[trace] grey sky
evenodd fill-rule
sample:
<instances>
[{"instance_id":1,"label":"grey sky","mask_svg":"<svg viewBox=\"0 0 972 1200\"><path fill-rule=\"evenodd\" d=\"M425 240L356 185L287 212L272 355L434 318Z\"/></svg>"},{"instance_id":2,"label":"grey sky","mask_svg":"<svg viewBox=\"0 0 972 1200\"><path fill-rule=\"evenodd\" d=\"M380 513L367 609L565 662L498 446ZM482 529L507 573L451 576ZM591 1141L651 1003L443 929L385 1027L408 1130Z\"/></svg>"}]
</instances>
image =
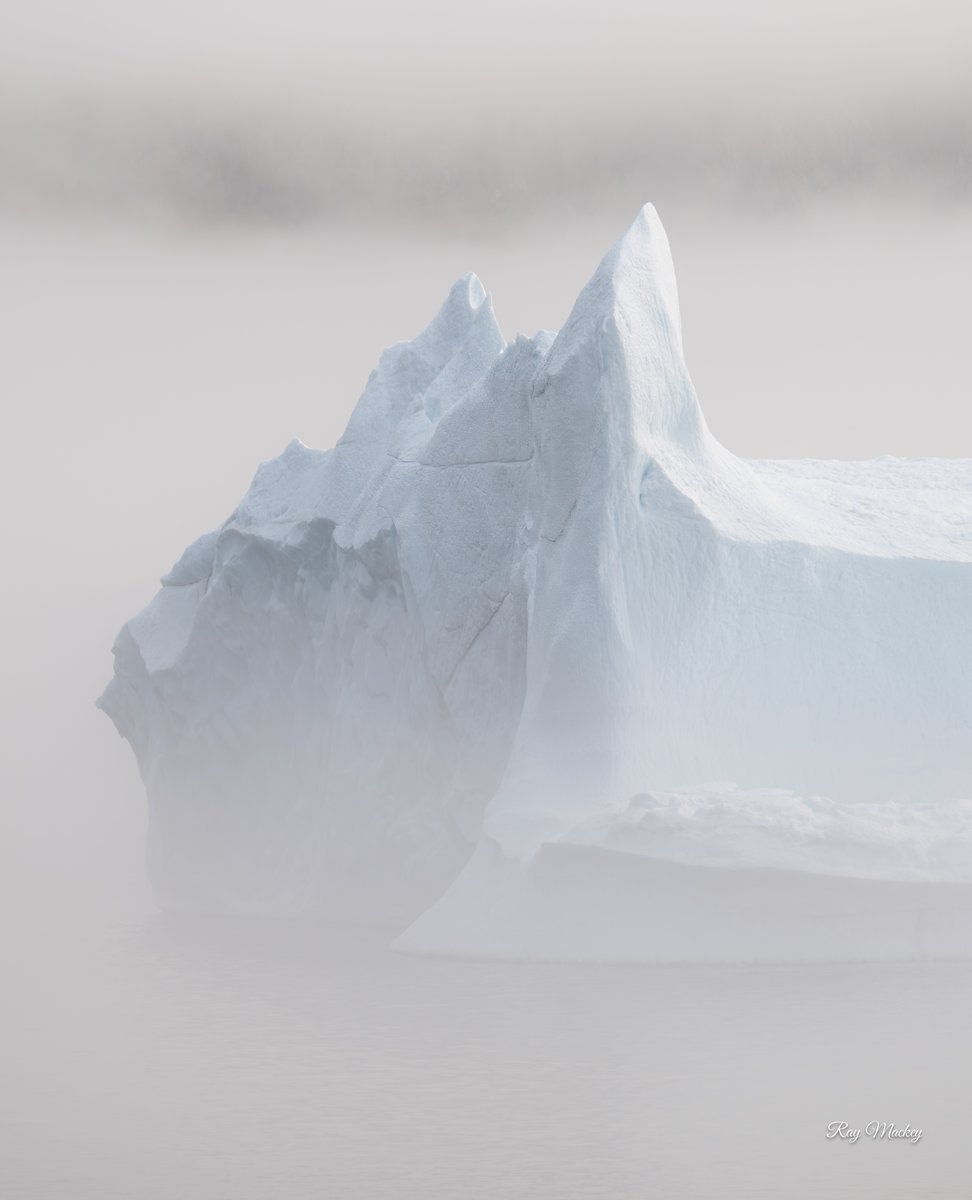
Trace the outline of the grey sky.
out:
<instances>
[{"instance_id":1,"label":"grey sky","mask_svg":"<svg viewBox=\"0 0 972 1200\"><path fill-rule=\"evenodd\" d=\"M704 205L786 206L807 199L855 190L965 204L972 189L972 10L966 2L881 3L876 0L657 4L607 0L593 8L503 0L473 5L432 0L354 5L176 0L164 6L140 0L91 0L85 3L7 1L0 51L0 203L18 208L57 207L170 212L196 218L290 223L351 212L439 221L504 221L528 211L585 210L620 197L627 208L649 195Z\"/></svg>"}]
</instances>

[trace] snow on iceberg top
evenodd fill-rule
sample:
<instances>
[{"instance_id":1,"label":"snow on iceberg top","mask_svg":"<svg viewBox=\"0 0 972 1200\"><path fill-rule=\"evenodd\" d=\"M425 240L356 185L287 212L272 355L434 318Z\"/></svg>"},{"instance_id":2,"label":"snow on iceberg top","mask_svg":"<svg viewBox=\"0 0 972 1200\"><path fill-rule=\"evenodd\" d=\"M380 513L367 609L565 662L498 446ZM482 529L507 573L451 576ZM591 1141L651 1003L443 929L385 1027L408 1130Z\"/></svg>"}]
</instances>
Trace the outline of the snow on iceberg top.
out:
<instances>
[{"instance_id":1,"label":"snow on iceberg top","mask_svg":"<svg viewBox=\"0 0 972 1200\"><path fill-rule=\"evenodd\" d=\"M972 561L972 460L905 460L887 457L866 462L742 461L720 446L707 427L683 360L677 288L668 240L653 206L647 204L586 285L560 333L505 341L482 283L471 273L456 282L435 319L414 339L385 349L335 449L324 452L293 442L281 457L261 466L246 497L225 525L276 540L294 537L294 528L324 516L336 523L338 540L356 545L403 517L393 506L389 477L396 471L531 462L536 452L544 472L550 537L576 500L591 435L617 443L614 463L636 456L645 470L631 483L644 497L745 542L797 541L875 557L911 557L949 561ZM547 409L543 400L551 379L572 373L577 377L569 402ZM164 580L168 583L189 582L200 570L197 544ZM519 381L520 403L499 403L496 397Z\"/></svg>"},{"instance_id":2,"label":"snow on iceberg top","mask_svg":"<svg viewBox=\"0 0 972 1200\"><path fill-rule=\"evenodd\" d=\"M803 540L869 555L972 562L972 459L908 459L886 456L863 461L813 460L753 460L748 465L774 495Z\"/></svg>"}]
</instances>

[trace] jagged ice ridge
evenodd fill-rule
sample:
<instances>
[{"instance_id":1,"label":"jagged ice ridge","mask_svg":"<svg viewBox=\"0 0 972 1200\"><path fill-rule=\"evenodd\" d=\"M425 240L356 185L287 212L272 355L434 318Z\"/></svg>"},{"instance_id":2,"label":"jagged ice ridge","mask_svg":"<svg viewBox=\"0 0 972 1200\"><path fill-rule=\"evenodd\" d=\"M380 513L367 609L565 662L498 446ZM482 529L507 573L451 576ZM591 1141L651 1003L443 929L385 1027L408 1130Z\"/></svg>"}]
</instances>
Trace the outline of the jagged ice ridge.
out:
<instances>
[{"instance_id":1,"label":"jagged ice ridge","mask_svg":"<svg viewBox=\"0 0 972 1200\"><path fill-rule=\"evenodd\" d=\"M337 446L322 452L296 442L261 468L236 512L186 550L147 609L125 625L115 645L115 676L99 702L134 749L150 799L149 871L164 906L262 913L313 913L404 927L403 948L464 953L656 959L883 957L972 950L972 460L750 462L734 457L709 433L684 362L674 271L663 227L649 205L601 263L560 332L505 342L478 278L464 277L420 336L384 351Z\"/></svg>"}]
</instances>

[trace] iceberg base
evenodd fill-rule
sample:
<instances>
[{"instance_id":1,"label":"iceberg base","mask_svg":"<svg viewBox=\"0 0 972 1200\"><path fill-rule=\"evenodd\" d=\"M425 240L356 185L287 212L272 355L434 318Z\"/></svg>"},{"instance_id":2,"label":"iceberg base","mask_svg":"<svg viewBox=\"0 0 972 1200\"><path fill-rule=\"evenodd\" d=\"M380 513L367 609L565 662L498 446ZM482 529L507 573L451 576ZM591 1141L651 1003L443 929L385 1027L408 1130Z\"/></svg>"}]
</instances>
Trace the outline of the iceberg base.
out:
<instances>
[{"instance_id":1,"label":"iceberg base","mask_svg":"<svg viewBox=\"0 0 972 1200\"><path fill-rule=\"evenodd\" d=\"M697 963L841 962L963 958L972 956L972 883L872 880L760 868L726 868L688 865L597 847L549 843L527 864L507 858L495 843L483 841L465 870L445 895L397 939L395 949L412 953L487 958L606 962Z\"/></svg>"}]
</instances>

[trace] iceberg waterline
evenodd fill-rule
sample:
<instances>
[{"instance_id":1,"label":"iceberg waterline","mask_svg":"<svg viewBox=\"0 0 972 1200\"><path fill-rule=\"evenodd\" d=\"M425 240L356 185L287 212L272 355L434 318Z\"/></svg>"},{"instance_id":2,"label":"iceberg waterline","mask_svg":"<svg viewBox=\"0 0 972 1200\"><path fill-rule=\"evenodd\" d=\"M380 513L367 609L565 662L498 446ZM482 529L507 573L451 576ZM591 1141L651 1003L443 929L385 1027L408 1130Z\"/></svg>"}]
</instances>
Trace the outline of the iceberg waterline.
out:
<instances>
[{"instance_id":1,"label":"iceberg waterline","mask_svg":"<svg viewBox=\"0 0 972 1200\"><path fill-rule=\"evenodd\" d=\"M689 896L712 895L760 872L905 886L904 897L972 881L972 461L746 462L730 454L708 431L684 362L674 271L663 227L649 205L601 263L560 332L505 342L479 280L465 276L421 335L384 352L337 446L320 452L296 442L264 466L225 525L189 546L148 608L124 626L115 646L115 676L100 702L135 751L150 803L149 869L163 905L245 912L303 913L412 926L401 942L416 949L543 953L549 929L587 889L602 899L614 876L641 870L630 921L588 902L586 942L559 941L557 953L589 956L611 940L600 926L614 922L617 957L698 957L698 928L655 942L651 931ZM868 940L860 931L833 953L866 956ZM733 932L719 944L752 956ZM814 936L796 956L826 952Z\"/></svg>"}]
</instances>

